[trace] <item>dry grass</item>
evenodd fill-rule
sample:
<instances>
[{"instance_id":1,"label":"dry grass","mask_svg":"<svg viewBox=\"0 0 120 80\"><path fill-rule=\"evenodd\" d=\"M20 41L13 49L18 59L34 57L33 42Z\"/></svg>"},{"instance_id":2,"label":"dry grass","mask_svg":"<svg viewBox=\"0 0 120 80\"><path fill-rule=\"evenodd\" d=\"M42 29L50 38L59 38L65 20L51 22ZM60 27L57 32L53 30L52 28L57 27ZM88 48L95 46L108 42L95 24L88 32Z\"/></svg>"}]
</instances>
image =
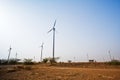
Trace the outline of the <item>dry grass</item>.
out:
<instances>
[{"instance_id":1,"label":"dry grass","mask_svg":"<svg viewBox=\"0 0 120 80\"><path fill-rule=\"evenodd\" d=\"M119 80L120 78L120 69L115 67L116 68L108 68L110 69L104 68L84 68L76 67L78 68L74 67L65 67L61 66L63 67L44 65L28 65L30 66L22 65L20 65L16 66L12 66L10 67L9 68L12 68L16 70L12 72L7 72L7 70L6 70L9 67L7 67L6 68L4 67L1 67L0 72L0 80Z\"/></svg>"}]
</instances>

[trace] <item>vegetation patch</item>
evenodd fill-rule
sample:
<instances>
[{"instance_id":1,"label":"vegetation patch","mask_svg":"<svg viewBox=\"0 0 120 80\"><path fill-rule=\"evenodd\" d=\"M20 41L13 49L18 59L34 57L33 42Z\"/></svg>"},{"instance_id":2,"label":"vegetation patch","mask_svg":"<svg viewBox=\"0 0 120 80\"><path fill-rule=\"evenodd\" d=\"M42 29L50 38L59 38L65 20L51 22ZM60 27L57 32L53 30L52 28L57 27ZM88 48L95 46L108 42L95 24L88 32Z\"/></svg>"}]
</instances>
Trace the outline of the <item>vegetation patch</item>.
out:
<instances>
[{"instance_id":1,"label":"vegetation patch","mask_svg":"<svg viewBox=\"0 0 120 80\"><path fill-rule=\"evenodd\" d=\"M33 65L35 63L31 60L33 59L24 59L23 63L26 65Z\"/></svg>"},{"instance_id":2,"label":"vegetation patch","mask_svg":"<svg viewBox=\"0 0 120 80\"><path fill-rule=\"evenodd\" d=\"M120 61L118 60L110 60L112 61L108 62L108 64L113 65L120 65Z\"/></svg>"}]
</instances>

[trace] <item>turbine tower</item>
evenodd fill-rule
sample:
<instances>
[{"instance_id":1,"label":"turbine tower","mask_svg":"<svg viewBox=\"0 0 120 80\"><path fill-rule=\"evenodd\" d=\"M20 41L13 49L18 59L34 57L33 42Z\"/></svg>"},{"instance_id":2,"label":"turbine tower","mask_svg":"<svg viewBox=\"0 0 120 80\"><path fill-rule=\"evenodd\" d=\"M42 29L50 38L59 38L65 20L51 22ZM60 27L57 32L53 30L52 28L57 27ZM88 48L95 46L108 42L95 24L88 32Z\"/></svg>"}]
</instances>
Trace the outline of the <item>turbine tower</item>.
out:
<instances>
[{"instance_id":1,"label":"turbine tower","mask_svg":"<svg viewBox=\"0 0 120 80\"><path fill-rule=\"evenodd\" d=\"M41 48L41 61L42 63L42 59L43 47L44 43L42 43Z\"/></svg>"},{"instance_id":2,"label":"turbine tower","mask_svg":"<svg viewBox=\"0 0 120 80\"><path fill-rule=\"evenodd\" d=\"M53 26L53 28L48 31L48 33L52 31L53 31L53 61L55 61L55 56L54 58L55 50L55 31L56 19Z\"/></svg>"},{"instance_id":3,"label":"turbine tower","mask_svg":"<svg viewBox=\"0 0 120 80\"><path fill-rule=\"evenodd\" d=\"M9 65L9 60L12 48L11 49L11 45L9 49L8 52L9 50L8 59L8 63Z\"/></svg>"}]
</instances>

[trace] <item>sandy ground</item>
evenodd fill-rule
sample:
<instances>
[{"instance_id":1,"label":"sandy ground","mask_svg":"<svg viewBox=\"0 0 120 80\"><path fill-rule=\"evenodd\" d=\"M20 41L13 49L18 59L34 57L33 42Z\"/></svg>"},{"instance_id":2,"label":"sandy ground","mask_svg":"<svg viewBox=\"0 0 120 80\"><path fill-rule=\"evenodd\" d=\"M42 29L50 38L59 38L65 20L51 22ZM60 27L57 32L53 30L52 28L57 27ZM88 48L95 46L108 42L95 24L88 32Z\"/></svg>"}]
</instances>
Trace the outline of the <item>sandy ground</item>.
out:
<instances>
[{"instance_id":1,"label":"sandy ground","mask_svg":"<svg viewBox=\"0 0 120 80\"><path fill-rule=\"evenodd\" d=\"M29 66L23 65L25 66L1 66L0 69L0 80L120 80L120 69L109 69L95 68L97 69L93 68L81 68L67 67L63 67L47 66L43 66L37 65Z\"/></svg>"}]
</instances>

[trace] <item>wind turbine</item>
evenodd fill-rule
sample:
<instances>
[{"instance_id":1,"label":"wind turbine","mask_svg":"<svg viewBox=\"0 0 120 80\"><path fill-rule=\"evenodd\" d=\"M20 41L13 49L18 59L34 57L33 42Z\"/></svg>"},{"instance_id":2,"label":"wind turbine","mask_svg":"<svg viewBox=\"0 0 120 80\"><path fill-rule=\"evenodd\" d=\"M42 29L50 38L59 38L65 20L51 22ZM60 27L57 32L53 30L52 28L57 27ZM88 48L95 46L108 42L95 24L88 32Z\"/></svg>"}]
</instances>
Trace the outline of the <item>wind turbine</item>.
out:
<instances>
[{"instance_id":1,"label":"wind turbine","mask_svg":"<svg viewBox=\"0 0 120 80\"><path fill-rule=\"evenodd\" d=\"M17 57L18 53L16 51L15 58L17 61Z\"/></svg>"},{"instance_id":2,"label":"wind turbine","mask_svg":"<svg viewBox=\"0 0 120 80\"><path fill-rule=\"evenodd\" d=\"M48 31L48 33L52 31L53 31L53 61L55 61L55 56L54 58L55 50L55 31L56 19L53 26L53 28Z\"/></svg>"},{"instance_id":3,"label":"wind turbine","mask_svg":"<svg viewBox=\"0 0 120 80\"><path fill-rule=\"evenodd\" d=\"M42 63L42 59L43 47L44 43L42 43L41 48L41 61Z\"/></svg>"},{"instance_id":4,"label":"wind turbine","mask_svg":"<svg viewBox=\"0 0 120 80\"><path fill-rule=\"evenodd\" d=\"M89 63L89 57L87 53L87 59Z\"/></svg>"},{"instance_id":5,"label":"wind turbine","mask_svg":"<svg viewBox=\"0 0 120 80\"><path fill-rule=\"evenodd\" d=\"M12 48L11 49L11 45L9 49L8 52L9 50L8 59L8 63L9 65L9 60Z\"/></svg>"},{"instance_id":6,"label":"wind turbine","mask_svg":"<svg viewBox=\"0 0 120 80\"><path fill-rule=\"evenodd\" d=\"M110 49L108 52L109 54L110 60L112 60L111 55Z\"/></svg>"}]
</instances>

